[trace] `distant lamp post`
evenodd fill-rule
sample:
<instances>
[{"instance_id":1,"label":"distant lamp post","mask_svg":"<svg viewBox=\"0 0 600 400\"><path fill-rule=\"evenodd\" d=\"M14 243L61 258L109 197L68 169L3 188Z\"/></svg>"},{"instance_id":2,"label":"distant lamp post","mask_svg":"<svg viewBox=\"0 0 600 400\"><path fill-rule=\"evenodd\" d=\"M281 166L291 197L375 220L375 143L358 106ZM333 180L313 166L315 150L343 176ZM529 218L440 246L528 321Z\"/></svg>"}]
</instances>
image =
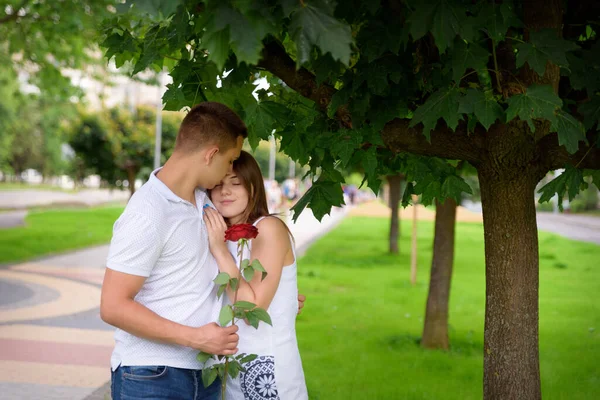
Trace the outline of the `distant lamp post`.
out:
<instances>
[{"instance_id":1,"label":"distant lamp post","mask_svg":"<svg viewBox=\"0 0 600 400\"><path fill-rule=\"evenodd\" d=\"M275 138L273 133L272 133L269 140L270 142L270 148L269 169L269 179L274 181L275 177L276 155L276 150L277 152Z\"/></svg>"}]
</instances>

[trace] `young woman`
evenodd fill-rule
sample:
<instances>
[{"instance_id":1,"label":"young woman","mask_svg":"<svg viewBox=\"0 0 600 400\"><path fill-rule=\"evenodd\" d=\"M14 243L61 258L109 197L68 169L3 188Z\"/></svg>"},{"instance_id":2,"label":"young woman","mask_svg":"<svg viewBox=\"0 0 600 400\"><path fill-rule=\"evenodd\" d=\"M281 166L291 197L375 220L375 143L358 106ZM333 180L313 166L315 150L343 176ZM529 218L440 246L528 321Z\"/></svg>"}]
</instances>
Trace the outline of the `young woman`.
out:
<instances>
[{"instance_id":1,"label":"young woman","mask_svg":"<svg viewBox=\"0 0 600 400\"><path fill-rule=\"evenodd\" d=\"M238 324L240 341L238 347L240 353L257 354L258 358L245 365L246 371L241 373L237 379L227 381L227 400L301 400L308 399L307 391L295 331L295 322L298 311L297 267L293 239L285 223L278 218L269 214L262 174L256 161L249 153L242 151L239 158L233 163L233 172L227 175L209 194L217 210L205 208L204 216L209 233L210 249L217 261L220 271L233 276L238 275L239 259L237 253L237 243L223 241L224 233L228 226L241 223L250 223L256 226L259 232L258 236L250 242L250 254L245 251L244 258L259 260L268 273L267 277L261 282L261 274L256 274L248 284L242 279L237 299L251 302L268 311L272 321L272 326L260 322L258 330L240 320ZM233 292L227 291L229 303L233 301Z\"/></svg>"}]
</instances>

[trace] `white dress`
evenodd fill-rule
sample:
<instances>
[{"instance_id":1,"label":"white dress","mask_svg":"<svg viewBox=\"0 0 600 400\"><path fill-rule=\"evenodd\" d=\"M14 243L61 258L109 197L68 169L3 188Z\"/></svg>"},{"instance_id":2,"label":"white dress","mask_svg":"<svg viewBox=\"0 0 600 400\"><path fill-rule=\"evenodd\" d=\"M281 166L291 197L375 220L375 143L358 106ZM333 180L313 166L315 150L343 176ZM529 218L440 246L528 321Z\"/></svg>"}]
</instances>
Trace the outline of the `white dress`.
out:
<instances>
[{"instance_id":1,"label":"white dress","mask_svg":"<svg viewBox=\"0 0 600 400\"><path fill-rule=\"evenodd\" d=\"M294 254L294 263L283 267L280 282L274 297L267 311L272 319L272 327L261 321L257 330L243 321L238 321L239 331L239 352L259 355L256 359L244 365L246 372L241 372L239 376L235 379L228 378L226 400L306 400L308 397L303 370L296 337L295 323L298 309L297 269L295 248L292 241L292 247ZM237 256L237 243L228 241L227 245L239 265L239 260ZM249 258L249 252L245 249L243 258ZM226 296L226 304L231 304ZM261 218L253 224L258 224Z\"/></svg>"}]
</instances>

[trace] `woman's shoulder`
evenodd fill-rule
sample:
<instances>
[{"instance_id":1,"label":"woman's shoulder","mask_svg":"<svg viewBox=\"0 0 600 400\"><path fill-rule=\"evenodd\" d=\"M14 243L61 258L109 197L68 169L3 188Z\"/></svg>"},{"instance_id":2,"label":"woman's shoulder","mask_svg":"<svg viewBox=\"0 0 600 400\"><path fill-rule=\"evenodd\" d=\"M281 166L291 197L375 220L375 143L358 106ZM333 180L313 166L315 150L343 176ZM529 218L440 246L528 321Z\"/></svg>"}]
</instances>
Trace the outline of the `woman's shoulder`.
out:
<instances>
[{"instance_id":1,"label":"woman's shoulder","mask_svg":"<svg viewBox=\"0 0 600 400\"><path fill-rule=\"evenodd\" d=\"M265 216L256 223L256 226L260 234L264 233L268 235L273 234L278 235L284 232L288 233L288 229L284 221L276 216Z\"/></svg>"}]
</instances>

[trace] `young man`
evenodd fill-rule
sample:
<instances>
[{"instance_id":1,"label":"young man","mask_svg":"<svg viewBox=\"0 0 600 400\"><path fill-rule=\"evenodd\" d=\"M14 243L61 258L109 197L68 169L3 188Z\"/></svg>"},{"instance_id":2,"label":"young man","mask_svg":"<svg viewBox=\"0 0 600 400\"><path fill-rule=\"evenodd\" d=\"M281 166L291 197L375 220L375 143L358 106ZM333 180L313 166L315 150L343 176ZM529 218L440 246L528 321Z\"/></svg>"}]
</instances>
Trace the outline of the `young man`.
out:
<instances>
[{"instance_id":1,"label":"young man","mask_svg":"<svg viewBox=\"0 0 600 400\"><path fill-rule=\"evenodd\" d=\"M223 179L240 153L243 141L247 134L246 126L232 110L219 103L205 102L192 108L181 124L173 154L162 168L152 173L149 180L132 197L114 227L102 290L101 316L104 321L116 327L115 348L111 359L113 400L140 398L165 399L219 399L219 380L205 389L201 379L202 364L195 359L198 351L227 355L237 353L237 326L221 327L215 324L221 305L212 282L219 268L209 250L208 237L202 216L202 206L209 201L204 189L211 189Z\"/></svg>"}]
</instances>

